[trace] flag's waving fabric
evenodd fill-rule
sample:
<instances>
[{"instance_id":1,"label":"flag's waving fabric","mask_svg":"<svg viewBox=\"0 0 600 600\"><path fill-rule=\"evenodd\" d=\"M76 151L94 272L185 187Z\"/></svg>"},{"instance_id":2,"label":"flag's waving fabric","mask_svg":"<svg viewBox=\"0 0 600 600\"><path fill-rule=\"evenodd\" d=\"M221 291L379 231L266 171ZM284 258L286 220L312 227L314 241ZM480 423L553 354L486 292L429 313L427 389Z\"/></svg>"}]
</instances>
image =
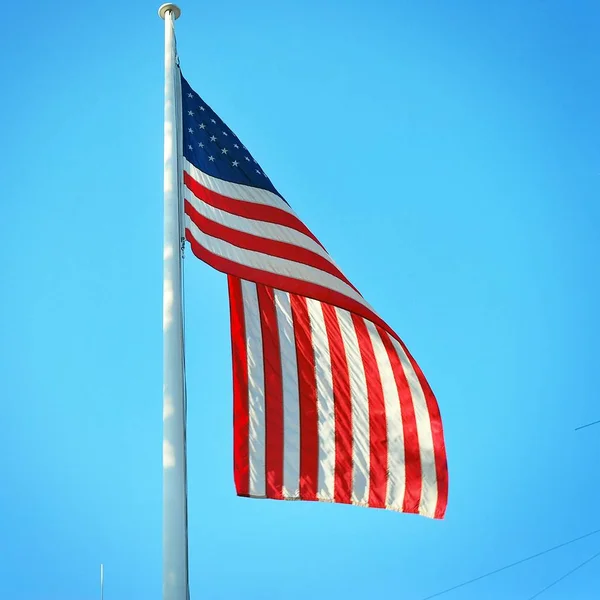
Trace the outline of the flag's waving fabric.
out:
<instances>
[{"instance_id":1,"label":"flag's waving fabric","mask_svg":"<svg viewBox=\"0 0 600 600\"><path fill-rule=\"evenodd\" d=\"M213 267L228 274L234 370L234 464L237 493L242 496L327 501L378 507L442 518L446 508L448 479L441 419L435 397L418 366L396 333L379 317L339 269L318 240L282 198L247 149L182 77L183 177L186 236L195 255Z\"/></svg>"},{"instance_id":2,"label":"flag's waving fabric","mask_svg":"<svg viewBox=\"0 0 600 600\"><path fill-rule=\"evenodd\" d=\"M419 368L402 344L381 327L362 317L339 307L230 276L229 287L234 373L234 464L236 487L239 495L262 498L316 500L384 508L442 518L447 502L447 474L441 421L436 401Z\"/></svg>"},{"instance_id":3,"label":"flag's waving fabric","mask_svg":"<svg viewBox=\"0 0 600 600\"><path fill-rule=\"evenodd\" d=\"M320 243L279 194L246 147L182 78L183 132L183 182L186 223L186 237L197 256L218 270L277 288L316 298L359 313L383 325L382 321L340 270Z\"/></svg>"}]
</instances>

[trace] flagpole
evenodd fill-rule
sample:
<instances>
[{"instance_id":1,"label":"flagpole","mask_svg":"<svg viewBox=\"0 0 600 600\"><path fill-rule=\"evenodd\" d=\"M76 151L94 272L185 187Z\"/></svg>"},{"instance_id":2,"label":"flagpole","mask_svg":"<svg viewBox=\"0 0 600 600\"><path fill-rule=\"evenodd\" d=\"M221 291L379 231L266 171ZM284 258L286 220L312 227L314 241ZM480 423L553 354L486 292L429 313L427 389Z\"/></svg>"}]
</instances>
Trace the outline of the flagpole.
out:
<instances>
[{"instance_id":1,"label":"flagpole","mask_svg":"<svg viewBox=\"0 0 600 600\"><path fill-rule=\"evenodd\" d=\"M180 84L177 73L174 22L180 15L180 10L176 5L168 3L159 7L159 15L165 22L164 155L164 238L163 271L163 600L189 600L187 525L186 443L185 431L186 421L185 374L184 365L182 290L182 224L179 188L179 159Z\"/></svg>"}]
</instances>

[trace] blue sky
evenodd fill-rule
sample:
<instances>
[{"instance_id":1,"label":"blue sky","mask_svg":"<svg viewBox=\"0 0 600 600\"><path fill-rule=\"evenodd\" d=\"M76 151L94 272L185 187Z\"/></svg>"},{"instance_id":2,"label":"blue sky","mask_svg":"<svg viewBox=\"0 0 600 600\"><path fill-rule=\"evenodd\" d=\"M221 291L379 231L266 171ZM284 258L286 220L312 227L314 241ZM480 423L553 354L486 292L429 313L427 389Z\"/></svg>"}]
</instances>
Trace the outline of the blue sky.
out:
<instances>
[{"instance_id":1,"label":"blue sky","mask_svg":"<svg viewBox=\"0 0 600 600\"><path fill-rule=\"evenodd\" d=\"M406 341L436 391L444 422L450 473L449 508L444 522L354 507L237 499L232 478L231 375L226 280L188 254L186 265L191 598L229 599L380 598L420 599L505 564L600 527L599 428L573 429L600 417L598 394L600 171L600 7L593 1L417 2L383 0L286 3L233 1L228 3L184 2L177 30L182 67L187 80L238 134L276 185L374 307ZM25 2L5 13L0 59L3 84L0 100L2 205L0 271L3 280L0 358L3 446L0 456L0 597L18 600L97 598L99 563L105 562L105 600L161 599L163 25L155 3L134 0L122 6L90 0L83 5ZM450 599L525 599L600 549L600 534L442 597ZM544 594L547 599L596 599L600 593L600 563L595 561Z\"/></svg>"}]
</instances>

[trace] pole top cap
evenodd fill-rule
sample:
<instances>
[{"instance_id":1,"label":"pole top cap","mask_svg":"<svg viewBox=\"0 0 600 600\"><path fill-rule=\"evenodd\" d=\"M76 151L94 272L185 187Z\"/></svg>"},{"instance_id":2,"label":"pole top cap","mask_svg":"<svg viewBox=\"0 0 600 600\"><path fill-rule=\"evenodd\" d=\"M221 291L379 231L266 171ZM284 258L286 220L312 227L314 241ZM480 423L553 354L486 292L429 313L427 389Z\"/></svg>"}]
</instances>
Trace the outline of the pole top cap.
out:
<instances>
[{"instance_id":1,"label":"pole top cap","mask_svg":"<svg viewBox=\"0 0 600 600\"><path fill-rule=\"evenodd\" d=\"M181 13L180 9L177 5L170 3L165 3L160 6L158 10L159 16L163 19L165 19L167 11L171 11L173 14L173 19L178 19Z\"/></svg>"}]
</instances>

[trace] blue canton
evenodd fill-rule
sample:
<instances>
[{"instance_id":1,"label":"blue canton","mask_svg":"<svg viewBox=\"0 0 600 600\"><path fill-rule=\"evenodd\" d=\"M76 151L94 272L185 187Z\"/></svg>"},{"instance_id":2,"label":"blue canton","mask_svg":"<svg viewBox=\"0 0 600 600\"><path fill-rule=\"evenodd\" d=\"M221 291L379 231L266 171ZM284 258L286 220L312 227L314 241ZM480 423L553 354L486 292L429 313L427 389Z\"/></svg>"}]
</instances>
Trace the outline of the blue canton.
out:
<instances>
[{"instance_id":1,"label":"blue canton","mask_svg":"<svg viewBox=\"0 0 600 600\"><path fill-rule=\"evenodd\" d=\"M208 175L227 181L264 189L279 194L252 155L231 130L201 98L181 75L183 140L183 155L189 162Z\"/></svg>"}]
</instances>

